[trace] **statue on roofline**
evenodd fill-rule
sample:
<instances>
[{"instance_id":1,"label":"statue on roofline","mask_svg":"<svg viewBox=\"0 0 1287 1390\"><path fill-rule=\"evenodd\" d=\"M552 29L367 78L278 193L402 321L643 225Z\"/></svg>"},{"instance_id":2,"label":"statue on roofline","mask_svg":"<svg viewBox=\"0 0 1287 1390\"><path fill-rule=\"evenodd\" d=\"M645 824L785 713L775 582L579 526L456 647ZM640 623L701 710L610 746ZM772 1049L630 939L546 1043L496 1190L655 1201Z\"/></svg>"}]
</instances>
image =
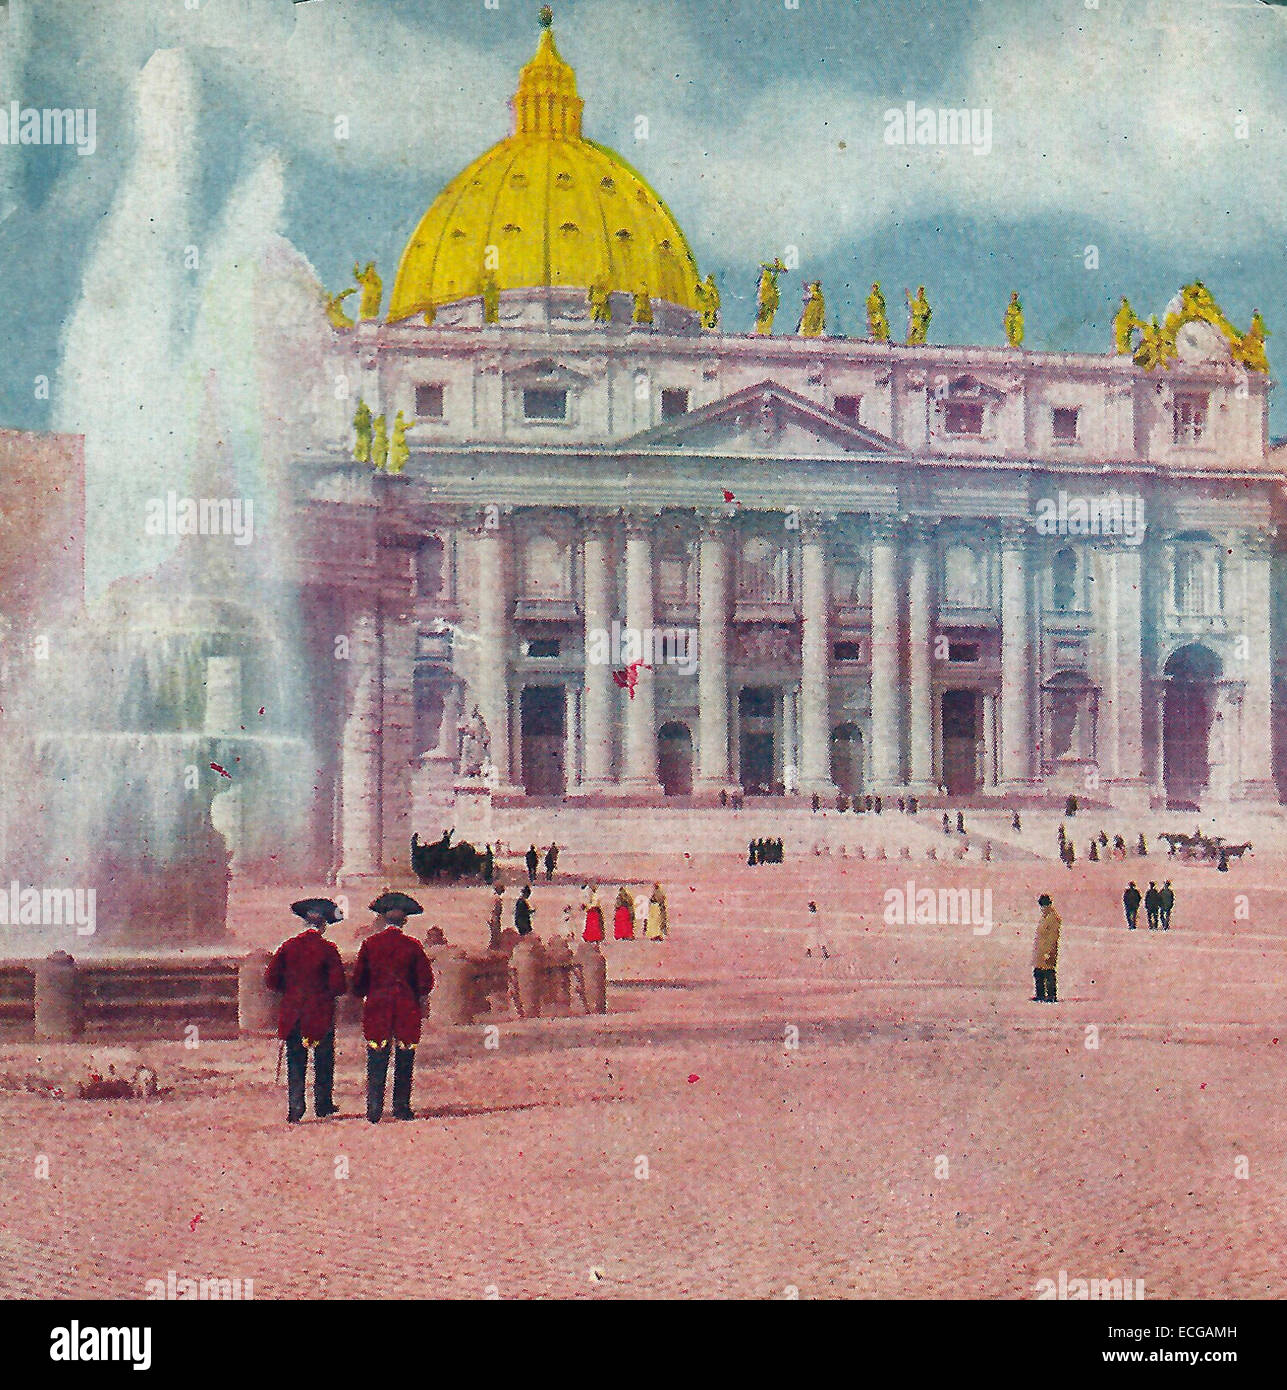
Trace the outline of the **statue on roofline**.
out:
<instances>
[{"instance_id":1,"label":"statue on roofline","mask_svg":"<svg viewBox=\"0 0 1287 1390\"><path fill-rule=\"evenodd\" d=\"M384 471L388 461L388 451L389 445L386 418L382 413L374 419L374 430L371 445L371 463L378 470Z\"/></svg>"},{"instance_id":2,"label":"statue on roofline","mask_svg":"<svg viewBox=\"0 0 1287 1390\"><path fill-rule=\"evenodd\" d=\"M824 335L826 308L821 282L816 280L807 285L801 319L798 328L799 335L805 337L819 337Z\"/></svg>"},{"instance_id":3,"label":"statue on roofline","mask_svg":"<svg viewBox=\"0 0 1287 1390\"><path fill-rule=\"evenodd\" d=\"M355 263L353 270L353 275L363 289L359 310L359 316L363 321L379 318L382 295L382 281L376 270L374 262L368 262L363 270Z\"/></svg>"},{"instance_id":4,"label":"statue on roofline","mask_svg":"<svg viewBox=\"0 0 1287 1390\"><path fill-rule=\"evenodd\" d=\"M591 321L598 323L609 323L613 320L609 296L609 292L602 284L594 283L588 288L588 301Z\"/></svg>"},{"instance_id":5,"label":"statue on roofline","mask_svg":"<svg viewBox=\"0 0 1287 1390\"><path fill-rule=\"evenodd\" d=\"M932 315L932 311L925 292L925 288L922 284L918 289L917 295L914 299L906 288L905 295L908 306L908 320L907 345L923 345L927 342L928 328Z\"/></svg>"},{"instance_id":6,"label":"statue on roofline","mask_svg":"<svg viewBox=\"0 0 1287 1390\"><path fill-rule=\"evenodd\" d=\"M887 315L887 304L879 282L873 282L866 304L867 321L869 337L874 341L887 342L890 336L890 327Z\"/></svg>"},{"instance_id":7,"label":"statue on roofline","mask_svg":"<svg viewBox=\"0 0 1287 1390\"><path fill-rule=\"evenodd\" d=\"M787 266L777 256L772 263L761 263L761 272L757 292L757 313L755 331L757 335L768 336L772 334L775 315L780 305L780 292L778 286L778 276L787 271Z\"/></svg>"},{"instance_id":8,"label":"statue on roofline","mask_svg":"<svg viewBox=\"0 0 1287 1390\"><path fill-rule=\"evenodd\" d=\"M1157 316L1153 314L1147 324L1142 324L1141 340L1133 355L1134 362L1148 371L1167 367L1179 357L1173 334L1157 322Z\"/></svg>"},{"instance_id":9,"label":"statue on roofline","mask_svg":"<svg viewBox=\"0 0 1287 1390\"><path fill-rule=\"evenodd\" d=\"M484 277L481 288L481 294L483 309L483 323L488 324L496 324L499 320L500 289L493 273L489 270Z\"/></svg>"},{"instance_id":10,"label":"statue on roofline","mask_svg":"<svg viewBox=\"0 0 1287 1390\"><path fill-rule=\"evenodd\" d=\"M1144 324L1135 314L1126 296L1122 296L1120 306L1113 319L1114 350L1118 355L1131 355L1134 350L1133 336L1136 331L1143 328Z\"/></svg>"},{"instance_id":11,"label":"statue on roofline","mask_svg":"<svg viewBox=\"0 0 1287 1390\"><path fill-rule=\"evenodd\" d=\"M402 410L396 412L389 450L388 470L392 475L401 473L409 460L409 448L406 437L406 431L415 425L415 420L405 420Z\"/></svg>"},{"instance_id":12,"label":"statue on roofline","mask_svg":"<svg viewBox=\"0 0 1287 1390\"><path fill-rule=\"evenodd\" d=\"M1250 370L1268 373L1269 369L1265 340L1270 335L1258 310L1253 310L1251 325L1247 333L1232 348L1234 360Z\"/></svg>"},{"instance_id":13,"label":"statue on roofline","mask_svg":"<svg viewBox=\"0 0 1287 1390\"><path fill-rule=\"evenodd\" d=\"M1003 325L1008 345L1014 348L1020 347L1023 341L1025 329L1024 317L1017 290L1011 293L1010 300L1003 317Z\"/></svg>"},{"instance_id":14,"label":"statue on roofline","mask_svg":"<svg viewBox=\"0 0 1287 1390\"><path fill-rule=\"evenodd\" d=\"M355 434L353 449L353 458L357 463L371 463L372 427L372 415L369 406L360 398L357 405L353 422Z\"/></svg>"},{"instance_id":15,"label":"statue on roofline","mask_svg":"<svg viewBox=\"0 0 1287 1390\"><path fill-rule=\"evenodd\" d=\"M638 325L651 326L654 322L653 311L648 287L644 286L635 292L633 299L632 322Z\"/></svg>"},{"instance_id":16,"label":"statue on roofline","mask_svg":"<svg viewBox=\"0 0 1287 1390\"><path fill-rule=\"evenodd\" d=\"M333 328L344 329L355 327L355 320L344 311L343 302L346 298L356 293L356 287L350 287L335 296L323 292L326 317Z\"/></svg>"}]
</instances>

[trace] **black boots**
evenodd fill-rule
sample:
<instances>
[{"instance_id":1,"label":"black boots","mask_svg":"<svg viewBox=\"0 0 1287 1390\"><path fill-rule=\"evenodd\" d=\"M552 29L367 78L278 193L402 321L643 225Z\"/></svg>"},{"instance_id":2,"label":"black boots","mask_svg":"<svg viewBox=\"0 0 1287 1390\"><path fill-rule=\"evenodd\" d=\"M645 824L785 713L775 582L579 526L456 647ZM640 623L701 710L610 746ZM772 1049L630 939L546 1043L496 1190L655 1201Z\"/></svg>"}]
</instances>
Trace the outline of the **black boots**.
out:
<instances>
[{"instance_id":1,"label":"black boots","mask_svg":"<svg viewBox=\"0 0 1287 1390\"><path fill-rule=\"evenodd\" d=\"M414 1115L410 1105L415 1057L415 1050L413 1046L404 1046L398 1045L394 1055L394 1076L392 1102L393 1114L396 1119L407 1120L413 1119Z\"/></svg>"},{"instance_id":2,"label":"black boots","mask_svg":"<svg viewBox=\"0 0 1287 1390\"><path fill-rule=\"evenodd\" d=\"M334 1050L334 1036L333 1031L318 1042L313 1049L314 1067L314 1106L316 1115L321 1118L337 1113L338 1109L333 1102Z\"/></svg>"},{"instance_id":3,"label":"black boots","mask_svg":"<svg viewBox=\"0 0 1287 1390\"><path fill-rule=\"evenodd\" d=\"M304 1115L307 1059L307 1051L296 1029L285 1041L288 1099L288 1123L298 1123Z\"/></svg>"},{"instance_id":4,"label":"black boots","mask_svg":"<svg viewBox=\"0 0 1287 1390\"><path fill-rule=\"evenodd\" d=\"M1052 969L1033 968L1035 991L1034 1002L1057 1002L1056 977L1056 971Z\"/></svg>"},{"instance_id":5,"label":"black boots","mask_svg":"<svg viewBox=\"0 0 1287 1390\"><path fill-rule=\"evenodd\" d=\"M374 1124L379 1121L383 1113L385 1089L391 1044L377 1046L367 1043L367 1119Z\"/></svg>"}]
</instances>

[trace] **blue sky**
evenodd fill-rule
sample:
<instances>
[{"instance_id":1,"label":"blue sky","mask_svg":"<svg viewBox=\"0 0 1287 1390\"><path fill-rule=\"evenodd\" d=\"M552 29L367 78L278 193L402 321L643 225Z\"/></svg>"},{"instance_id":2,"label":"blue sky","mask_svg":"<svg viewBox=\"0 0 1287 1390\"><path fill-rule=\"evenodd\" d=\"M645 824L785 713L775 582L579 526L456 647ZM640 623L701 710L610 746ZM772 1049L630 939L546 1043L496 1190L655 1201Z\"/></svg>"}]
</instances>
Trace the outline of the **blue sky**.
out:
<instances>
[{"instance_id":1,"label":"blue sky","mask_svg":"<svg viewBox=\"0 0 1287 1390\"><path fill-rule=\"evenodd\" d=\"M1022 292L1031 348L1103 350L1120 293L1142 313L1159 311L1181 283L1201 276L1238 325L1258 306L1267 320L1275 366L1287 347L1287 9L1258 4L1136 0L896 0L721 0L563 0L555 6L559 47L578 72L588 136L619 150L653 182L686 229L701 267L722 281L727 327L749 328L757 260L798 246L801 272L785 281L784 301L793 311L804 277L824 280L834 331L862 333L865 288L880 278L893 309L904 285L926 284L935 310L930 341L997 343L1009 290ZM81 294L83 270L132 152L132 81L156 47L186 46L201 77L191 136L200 206L213 228L228 193L268 148L281 151L285 176L284 232L333 288L346 285L354 258L376 259L389 285L402 247L433 197L458 169L509 130L506 99L536 40L535 2L473 0L204 0L191 12L182 0L12 0L0 103L96 108L98 149L92 157L36 146L0 149L0 177L12 206L0 229L5 357L0 372L0 425L45 427L50 417L32 379L57 374L63 330ZM992 151L887 145L885 111L908 103L990 110ZM1274 402L1271 432L1287 436L1287 402ZM338 115L349 118L350 139L333 138ZM648 139L636 140L637 116L648 116ZM1098 269L1086 269L1086 247L1097 247Z\"/></svg>"}]
</instances>

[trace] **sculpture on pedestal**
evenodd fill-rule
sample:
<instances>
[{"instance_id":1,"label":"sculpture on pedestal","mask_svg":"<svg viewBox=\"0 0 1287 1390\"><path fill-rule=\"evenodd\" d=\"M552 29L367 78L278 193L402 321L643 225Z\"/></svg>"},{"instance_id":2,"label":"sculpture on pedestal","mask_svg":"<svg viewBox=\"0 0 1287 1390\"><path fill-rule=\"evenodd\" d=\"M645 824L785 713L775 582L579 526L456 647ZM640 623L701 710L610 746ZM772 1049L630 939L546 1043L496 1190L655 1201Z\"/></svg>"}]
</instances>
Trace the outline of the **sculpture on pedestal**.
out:
<instances>
[{"instance_id":1,"label":"sculpture on pedestal","mask_svg":"<svg viewBox=\"0 0 1287 1390\"><path fill-rule=\"evenodd\" d=\"M868 332L870 338L875 341L882 342L888 341L890 334L890 328L887 316L887 304L879 282L873 282L866 304Z\"/></svg>"},{"instance_id":2,"label":"sculpture on pedestal","mask_svg":"<svg viewBox=\"0 0 1287 1390\"><path fill-rule=\"evenodd\" d=\"M475 704L468 722L460 727L461 745L459 772L462 777L480 777L485 775L486 768L490 761L490 735L486 722Z\"/></svg>"}]
</instances>

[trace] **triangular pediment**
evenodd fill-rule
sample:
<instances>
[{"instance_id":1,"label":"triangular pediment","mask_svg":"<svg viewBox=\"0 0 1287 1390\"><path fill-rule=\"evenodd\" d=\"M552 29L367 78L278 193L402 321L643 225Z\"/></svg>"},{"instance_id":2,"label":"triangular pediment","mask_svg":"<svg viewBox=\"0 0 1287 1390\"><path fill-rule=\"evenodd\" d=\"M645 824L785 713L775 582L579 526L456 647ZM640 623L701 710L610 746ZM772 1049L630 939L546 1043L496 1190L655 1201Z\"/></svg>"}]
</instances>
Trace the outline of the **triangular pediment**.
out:
<instances>
[{"instance_id":1,"label":"triangular pediment","mask_svg":"<svg viewBox=\"0 0 1287 1390\"><path fill-rule=\"evenodd\" d=\"M763 381L621 442L621 453L679 452L711 456L760 454L785 458L847 458L876 455L897 459L909 457L895 442L773 382Z\"/></svg>"}]
</instances>

